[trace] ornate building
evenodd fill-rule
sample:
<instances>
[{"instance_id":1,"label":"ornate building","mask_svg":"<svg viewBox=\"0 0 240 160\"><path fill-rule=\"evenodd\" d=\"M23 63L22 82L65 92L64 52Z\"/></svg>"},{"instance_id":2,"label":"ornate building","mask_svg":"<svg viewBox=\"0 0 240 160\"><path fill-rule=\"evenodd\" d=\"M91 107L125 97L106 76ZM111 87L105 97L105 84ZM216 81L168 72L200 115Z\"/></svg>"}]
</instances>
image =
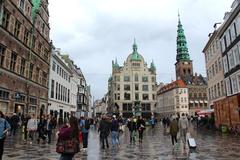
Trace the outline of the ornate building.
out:
<instances>
[{"instance_id":1,"label":"ornate building","mask_svg":"<svg viewBox=\"0 0 240 160\"><path fill-rule=\"evenodd\" d=\"M149 117L155 112L156 102L156 68L153 62L151 64L149 69L142 55L138 54L136 42L134 40L133 48L133 52L128 56L126 61L123 66L119 66L119 65L116 59L115 62L112 62L112 75L109 79L108 84L108 90L109 88L108 95L109 95L108 102L109 103L108 108L108 112L122 115L124 117L128 117L134 115L141 115L145 117Z\"/></svg>"},{"instance_id":2,"label":"ornate building","mask_svg":"<svg viewBox=\"0 0 240 160\"><path fill-rule=\"evenodd\" d=\"M185 83L188 89L189 97L189 101L188 99L189 105L189 115L193 115L197 112L203 109L207 109L208 105L207 102L207 83L206 78L201 75L193 74L193 65L188 50L186 38L185 36L183 27L181 23L180 16L179 17L178 21L177 40L177 53L175 66L176 72L176 79L182 79Z\"/></svg>"},{"instance_id":3,"label":"ornate building","mask_svg":"<svg viewBox=\"0 0 240 160\"><path fill-rule=\"evenodd\" d=\"M15 112L20 114L29 113L43 114L47 112L48 102L48 81L50 58L50 51L51 53L49 35L50 28L49 23L48 0L1 0L0 3L0 111L11 113Z\"/></svg>"}]
</instances>

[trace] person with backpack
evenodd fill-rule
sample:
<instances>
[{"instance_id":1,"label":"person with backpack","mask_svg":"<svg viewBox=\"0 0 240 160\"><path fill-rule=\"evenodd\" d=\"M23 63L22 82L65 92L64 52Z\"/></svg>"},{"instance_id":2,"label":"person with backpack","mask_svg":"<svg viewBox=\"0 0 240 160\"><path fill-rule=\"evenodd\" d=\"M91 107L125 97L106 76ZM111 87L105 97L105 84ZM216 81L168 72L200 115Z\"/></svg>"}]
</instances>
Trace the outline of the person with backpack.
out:
<instances>
[{"instance_id":1,"label":"person with backpack","mask_svg":"<svg viewBox=\"0 0 240 160\"><path fill-rule=\"evenodd\" d=\"M81 117L80 122L80 128L82 133L83 139L83 150L85 151L87 149L88 145L88 134L90 127L90 123L88 119L86 117L84 120L84 117Z\"/></svg>"},{"instance_id":2,"label":"person with backpack","mask_svg":"<svg viewBox=\"0 0 240 160\"><path fill-rule=\"evenodd\" d=\"M9 123L4 119L4 115L0 110L0 160L2 160L3 153L4 149L4 143L7 133L11 128Z\"/></svg>"}]
</instances>

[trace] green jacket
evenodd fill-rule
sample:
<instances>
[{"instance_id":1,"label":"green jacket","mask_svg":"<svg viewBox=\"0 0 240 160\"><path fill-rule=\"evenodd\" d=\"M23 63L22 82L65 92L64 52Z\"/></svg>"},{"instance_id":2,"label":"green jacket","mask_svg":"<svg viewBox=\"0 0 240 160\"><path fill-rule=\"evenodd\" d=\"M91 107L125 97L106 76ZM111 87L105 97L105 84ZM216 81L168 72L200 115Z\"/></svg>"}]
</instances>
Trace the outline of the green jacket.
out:
<instances>
[{"instance_id":1,"label":"green jacket","mask_svg":"<svg viewBox=\"0 0 240 160\"><path fill-rule=\"evenodd\" d=\"M171 121L170 126L170 134L173 135L177 135L178 131L179 131L178 122L176 120L172 120L174 121Z\"/></svg>"}]
</instances>

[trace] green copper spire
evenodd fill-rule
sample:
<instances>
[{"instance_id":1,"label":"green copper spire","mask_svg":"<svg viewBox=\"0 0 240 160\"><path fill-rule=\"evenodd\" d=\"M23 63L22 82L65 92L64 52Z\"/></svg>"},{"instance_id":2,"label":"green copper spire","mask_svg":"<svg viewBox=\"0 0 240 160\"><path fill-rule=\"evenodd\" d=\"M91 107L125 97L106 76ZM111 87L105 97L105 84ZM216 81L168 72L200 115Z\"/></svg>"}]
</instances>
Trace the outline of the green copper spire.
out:
<instances>
[{"instance_id":1,"label":"green copper spire","mask_svg":"<svg viewBox=\"0 0 240 160\"><path fill-rule=\"evenodd\" d=\"M137 46L135 38L134 37L133 51L131 56L131 60L140 61L141 61L141 57L139 53L137 51Z\"/></svg>"},{"instance_id":2,"label":"green copper spire","mask_svg":"<svg viewBox=\"0 0 240 160\"><path fill-rule=\"evenodd\" d=\"M41 1L42 0L32 0L33 5L32 12L32 18L34 22L36 18L36 15L40 7Z\"/></svg>"},{"instance_id":3,"label":"green copper spire","mask_svg":"<svg viewBox=\"0 0 240 160\"><path fill-rule=\"evenodd\" d=\"M183 26L182 26L179 13L178 14L178 23L177 38L177 55L176 60L179 61L189 61L190 59L190 57L188 51L186 39L184 32Z\"/></svg>"},{"instance_id":4,"label":"green copper spire","mask_svg":"<svg viewBox=\"0 0 240 160\"><path fill-rule=\"evenodd\" d=\"M117 61L117 57L115 60L115 61L116 62L112 61L112 68L117 69L121 68L120 67Z\"/></svg>"}]
</instances>

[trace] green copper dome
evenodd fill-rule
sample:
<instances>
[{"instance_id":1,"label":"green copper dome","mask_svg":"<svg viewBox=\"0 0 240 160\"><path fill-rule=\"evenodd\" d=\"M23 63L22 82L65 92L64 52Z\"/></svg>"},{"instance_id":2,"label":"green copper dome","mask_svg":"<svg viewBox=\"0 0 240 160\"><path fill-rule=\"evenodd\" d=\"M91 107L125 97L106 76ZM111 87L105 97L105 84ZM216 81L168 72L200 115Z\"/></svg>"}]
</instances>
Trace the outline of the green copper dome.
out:
<instances>
[{"instance_id":1,"label":"green copper dome","mask_svg":"<svg viewBox=\"0 0 240 160\"><path fill-rule=\"evenodd\" d=\"M133 51L131 55L131 60L136 61L141 61L141 57L139 53L137 51L137 45L135 40L134 38Z\"/></svg>"},{"instance_id":2,"label":"green copper dome","mask_svg":"<svg viewBox=\"0 0 240 160\"><path fill-rule=\"evenodd\" d=\"M190 59L190 57L188 51L187 43L186 38L185 36L183 27L180 20L180 16L178 13L178 23L177 38L177 55L176 60L179 61L189 61Z\"/></svg>"}]
</instances>

